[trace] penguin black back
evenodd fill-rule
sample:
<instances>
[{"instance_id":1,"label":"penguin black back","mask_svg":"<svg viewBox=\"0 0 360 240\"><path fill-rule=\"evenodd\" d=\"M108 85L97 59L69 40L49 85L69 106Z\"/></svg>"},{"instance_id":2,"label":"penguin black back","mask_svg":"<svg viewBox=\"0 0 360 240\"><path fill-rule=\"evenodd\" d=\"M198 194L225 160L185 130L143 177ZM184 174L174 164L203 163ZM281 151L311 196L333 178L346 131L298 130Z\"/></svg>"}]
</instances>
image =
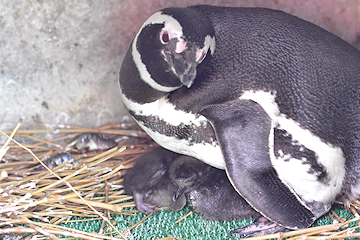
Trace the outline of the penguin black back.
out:
<instances>
[{"instance_id":1,"label":"penguin black back","mask_svg":"<svg viewBox=\"0 0 360 240\"><path fill-rule=\"evenodd\" d=\"M227 102L239 98L255 100L262 105L266 112L273 111L263 102L270 101L276 102L279 112L308 130L327 144L341 147L346 160L360 157L359 145L360 131L353 131L353 126L359 126L360 116L358 109L360 108L360 54L359 50L331 33L311 23L281 11L261 8L236 8L199 5L190 8L195 9L207 18L215 30L216 42L216 50L204 72L191 88L182 88L169 94L169 99L177 108L193 112L198 112L210 105ZM355 161L346 161L347 167L360 170L360 165ZM250 93L272 93L267 95L255 96ZM356 176L348 175L349 180ZM349 146L354 146L350 151Z\"/></svg>"}]
</instances>

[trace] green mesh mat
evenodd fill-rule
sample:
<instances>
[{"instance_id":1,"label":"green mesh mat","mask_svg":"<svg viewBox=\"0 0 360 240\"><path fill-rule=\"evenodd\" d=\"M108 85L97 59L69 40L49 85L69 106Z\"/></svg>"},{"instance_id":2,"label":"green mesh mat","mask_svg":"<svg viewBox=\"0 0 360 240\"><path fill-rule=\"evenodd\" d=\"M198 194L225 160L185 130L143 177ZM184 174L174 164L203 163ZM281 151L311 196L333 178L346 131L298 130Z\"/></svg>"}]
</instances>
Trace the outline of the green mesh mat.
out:
<instances>
[{"instance_id":1,"label":"green mesh mat","mask_svg":"<svg viewBox=\"0 0 360 240\"><path fill-rule=\"evenodd\" d=\"M229 236L229 232L234 229L251 224L254 220L250 219L246 219L237 221L208 221L195 214L191 215L177 224L176 221L187 214L191 210L187 207L182 210L182 211L176 212L161 210L158 213L151 216L142 223L130 231L126 236L129 240L133 239L138 240L159 239L171 236L191 240L206 240L239 239L238 235ZM64 224L65 226L89 232L99 232L102 221L100 220L94 220L96 221L79 222ZM137 213L132 216L119 215L116 227L120 230L127 228L138 222L147 215L141 213ZM341 218L353 219L353 215L342 209L336 208L335 211ZM329 216L324 216L316 221L315 225L324 225L334 223ZM117 217L113 215L112 222ZM79 219L81 218L74 218L71 220Z\"/></svg>"}]
</instances>

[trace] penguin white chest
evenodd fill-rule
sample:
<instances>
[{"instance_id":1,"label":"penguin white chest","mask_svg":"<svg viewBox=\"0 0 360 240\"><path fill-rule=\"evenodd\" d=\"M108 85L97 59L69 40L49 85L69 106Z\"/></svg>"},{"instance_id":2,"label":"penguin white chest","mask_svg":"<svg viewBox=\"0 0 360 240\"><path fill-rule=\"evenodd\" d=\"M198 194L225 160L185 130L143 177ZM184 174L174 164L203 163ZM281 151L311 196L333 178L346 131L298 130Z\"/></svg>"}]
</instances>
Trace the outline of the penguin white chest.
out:
<instances>
[{"instance_id":1,"label":"penguin white chest","mask_svg":"<svg viewBox=\"0 0 360 240\"><path fill-rule=\"evenodd\" d=\"M143 130L156 142L163 147L172 151L182 154L194 157L216 168L225 169L225 162L220 147L217 142L215 135L210 124L204 116L176 109L174 105L168 101L167 97L164 97L154 102L143 104L135 103L122 94L122 99L126 107Z\"/></svg>"}]
</instances>

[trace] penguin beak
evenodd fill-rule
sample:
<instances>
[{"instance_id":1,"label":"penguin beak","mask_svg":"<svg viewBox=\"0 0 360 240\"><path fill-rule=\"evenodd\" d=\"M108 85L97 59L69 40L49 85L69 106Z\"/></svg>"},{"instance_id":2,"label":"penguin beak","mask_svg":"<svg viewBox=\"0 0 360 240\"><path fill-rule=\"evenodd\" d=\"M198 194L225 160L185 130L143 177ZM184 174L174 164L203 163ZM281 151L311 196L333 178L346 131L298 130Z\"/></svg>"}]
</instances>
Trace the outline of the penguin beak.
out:
<instances>
[{"instance_id":1,"label":"penguin beak","mask_svg":"<svg viewBox=\"0 0 360 240\"><path fill-rule=\"evenodd\" d=\"M169 43L165 48L163 52L165 58L174 74L178 77L182 84L190 88L195 80L197 72L196 68L198 64L202 61L202 55L203 57L202 49L199 50L198 48L182 41L182 42L177 39L171 39ZM179 48L179 44L185 44L180 47ZM173 41L176 43L171 44L171 41Z\"/></svg>"},{"instance_id":2,"label":"penguin beak","mask_svg":"<svg viewBox=\"0 0 360 240\"><path fill-rule=\"evenodd\" d=\"M173 201L177 201L182 194L183 194L186 189L185 187L181 188L182 187L179 187L174 191L173 196Z\"/></svg>"}]
</instances>

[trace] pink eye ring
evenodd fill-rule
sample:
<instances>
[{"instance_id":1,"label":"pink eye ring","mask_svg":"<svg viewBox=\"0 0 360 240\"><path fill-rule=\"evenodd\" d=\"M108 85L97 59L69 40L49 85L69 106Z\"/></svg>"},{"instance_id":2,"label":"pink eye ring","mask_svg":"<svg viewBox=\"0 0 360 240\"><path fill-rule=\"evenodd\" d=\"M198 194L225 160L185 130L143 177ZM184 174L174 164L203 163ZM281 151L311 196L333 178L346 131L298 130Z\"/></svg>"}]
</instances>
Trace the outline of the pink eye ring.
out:
<instances>
[{"instance_id":1,"label":"pink eye ring","mask_svg":"<svg viewBox=\"0 0 360 240\"><path fill-rule=\"evenodd\" d=\"M201 49L202 50L198 50L196 53L196 62L201 63L205 58L207 54L207 52Z\"/></svg>"},{"instance_id":2,"label":"pink eye ring","mask_svg":"<svg viewBox=\"0 0 360 240\"><path fill-rule=\"evenodd\" d=\"M205 53L207 52L204 52L201 57L199 61L199 63L203 61L205 58L207 54Z\"/></svg>"},{"instance_id":3,"label":"pink eye ring","mask_svg":"<svg viewBox=\"0 0 360 240\"><path fill-rule=\"evenodd\" d=\"M160 39L162 44L166 44L170 41L170 37L168 31L162 31L160 35Z\"/></svg>"}]
</instances>

